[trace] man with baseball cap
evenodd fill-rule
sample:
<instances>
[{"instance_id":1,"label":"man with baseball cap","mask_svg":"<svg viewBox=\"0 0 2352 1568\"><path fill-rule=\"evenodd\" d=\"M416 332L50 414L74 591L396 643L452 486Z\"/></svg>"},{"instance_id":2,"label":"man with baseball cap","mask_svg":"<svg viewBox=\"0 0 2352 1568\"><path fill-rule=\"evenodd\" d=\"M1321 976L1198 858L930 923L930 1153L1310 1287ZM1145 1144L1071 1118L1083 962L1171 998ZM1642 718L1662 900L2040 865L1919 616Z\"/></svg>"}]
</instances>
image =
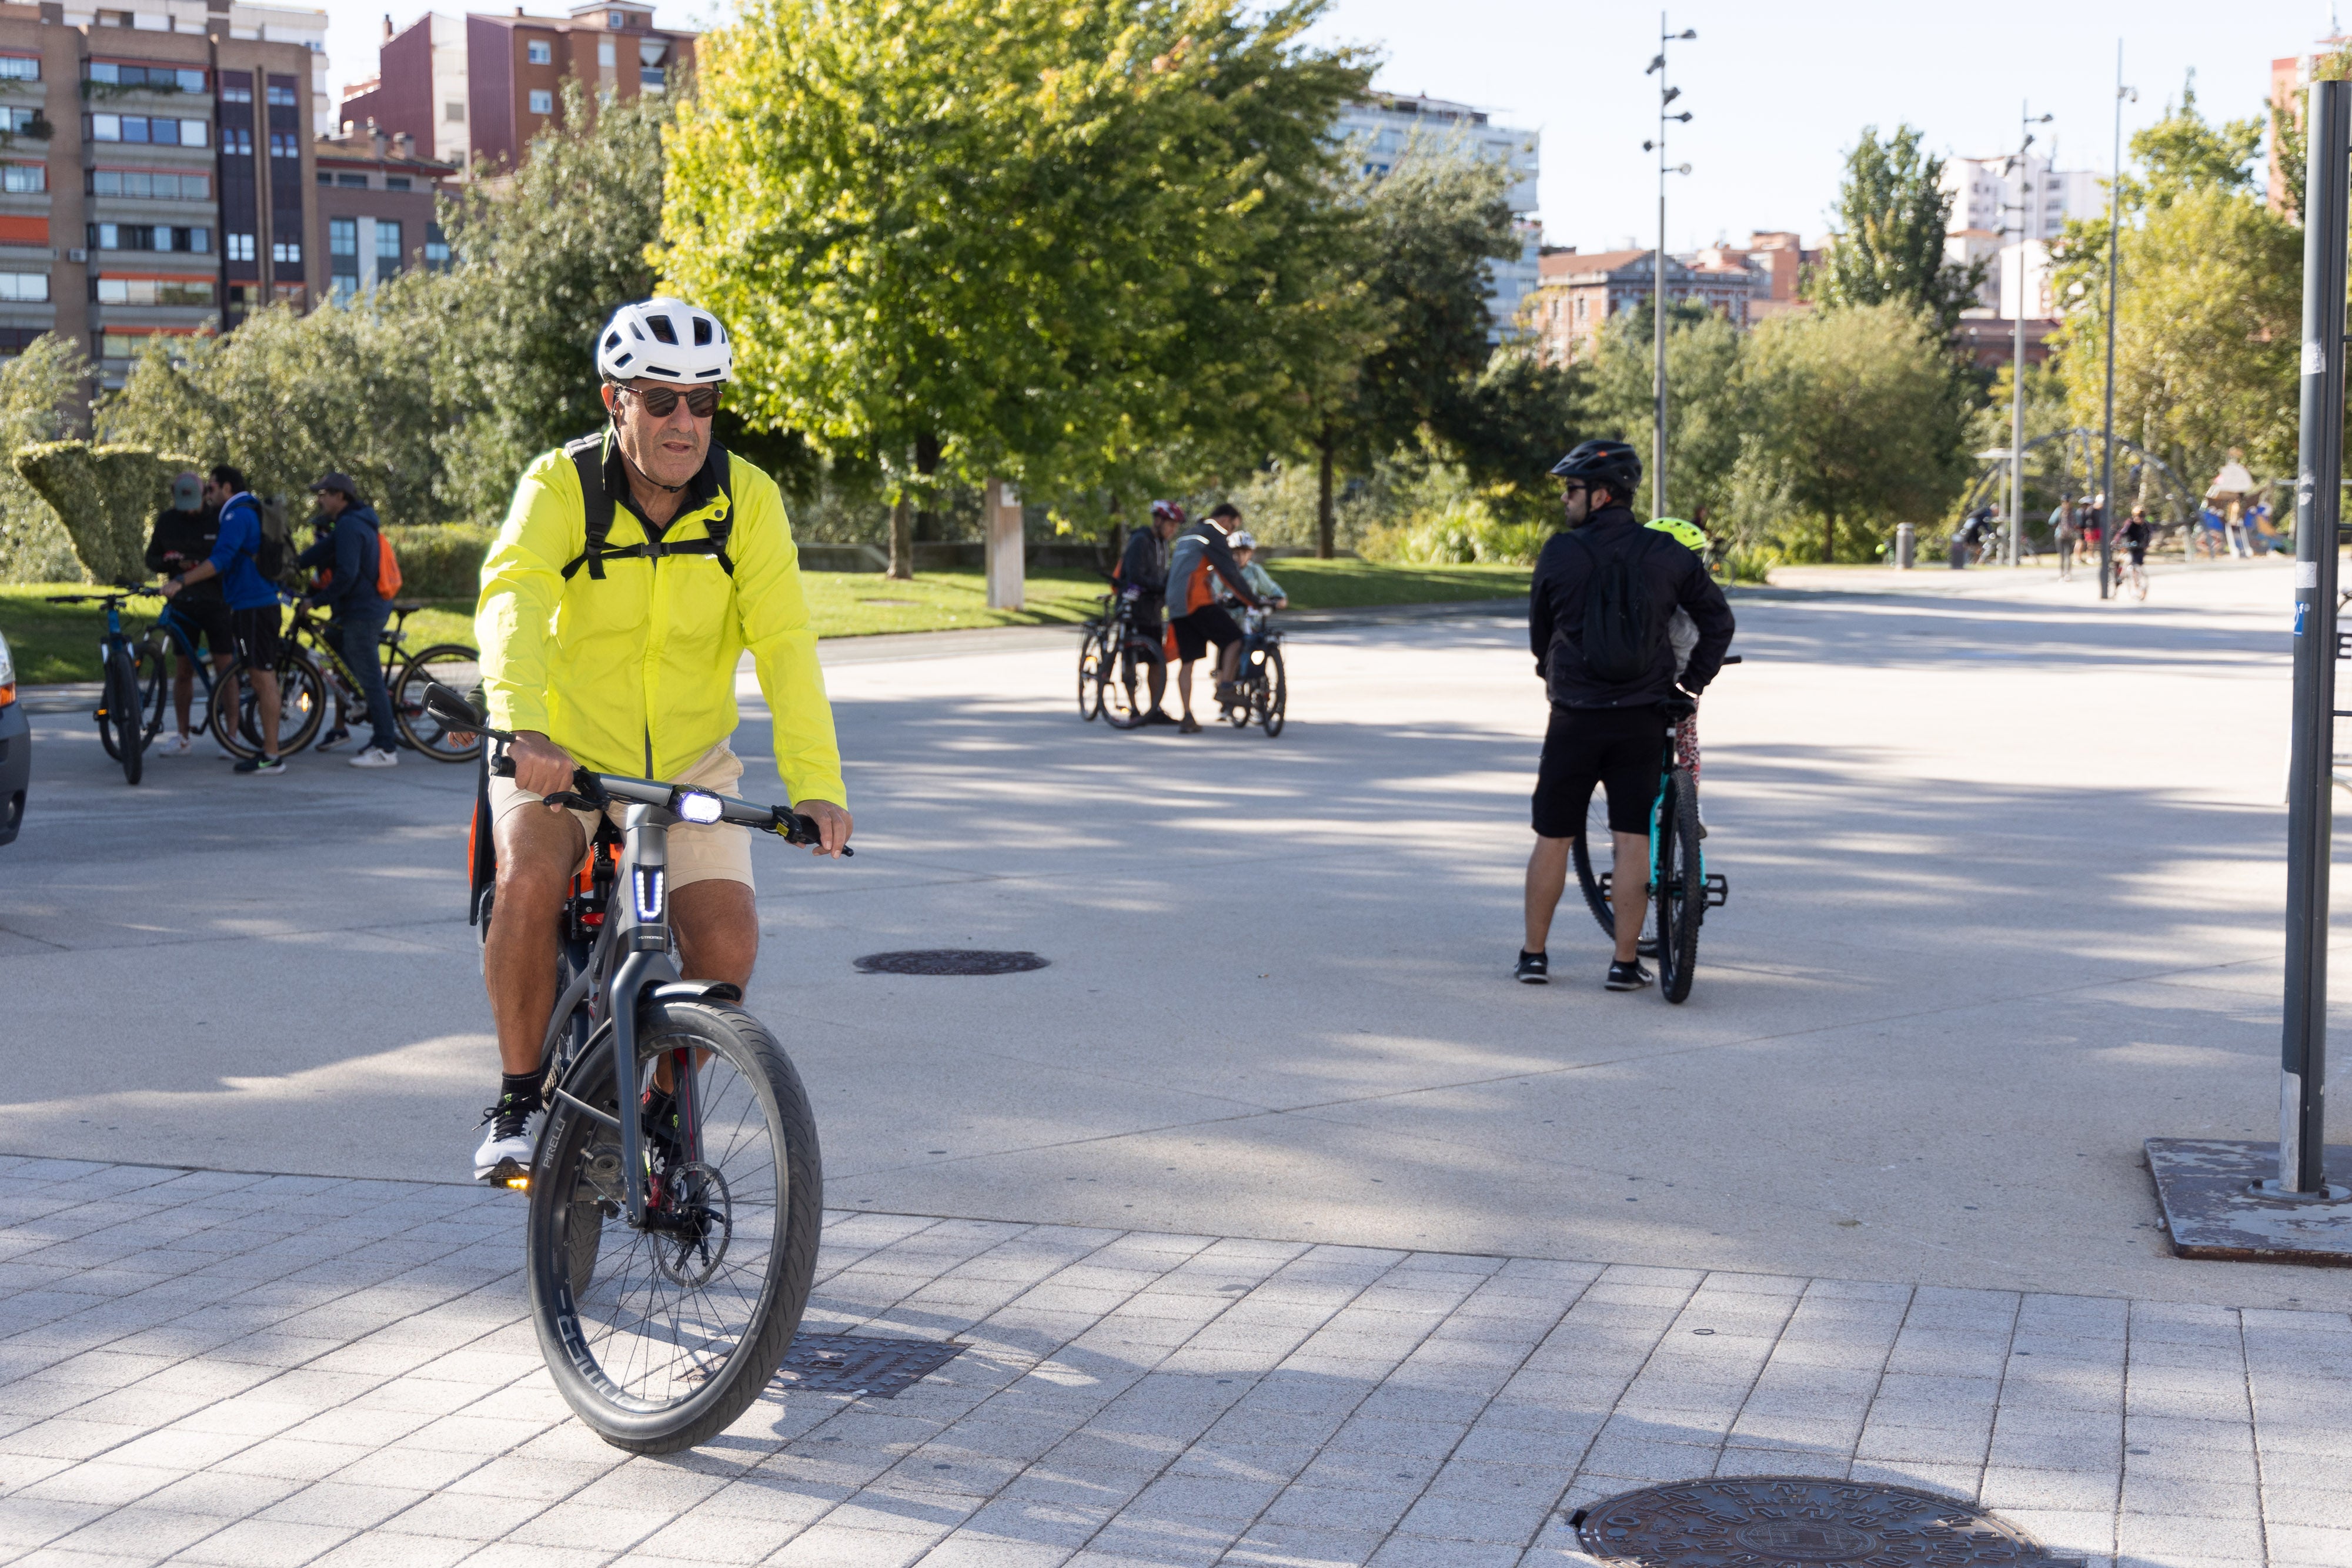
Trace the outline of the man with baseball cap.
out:
<instances>
[{"instance_id":1,"label":"man with baseball cap","mask_svg":"<svg viewBox=\"0 0 2352 1568\"><path fill-rule=\"evenodd\" d=\"M396 765L398 739L383 674L380 641L391 607L377 591L381 523L349 476L330 471L310 486L325 521L317 541L297 559L305 570L325 570L325 581L309 595L309 602L327 604L331 617L326 635L361 684L372 733L368 743L350 758L352 768L385 768ZM321 752L348 742L350 737L339 712L335 727L318 743Z\"/></svg>"}]
</instances>

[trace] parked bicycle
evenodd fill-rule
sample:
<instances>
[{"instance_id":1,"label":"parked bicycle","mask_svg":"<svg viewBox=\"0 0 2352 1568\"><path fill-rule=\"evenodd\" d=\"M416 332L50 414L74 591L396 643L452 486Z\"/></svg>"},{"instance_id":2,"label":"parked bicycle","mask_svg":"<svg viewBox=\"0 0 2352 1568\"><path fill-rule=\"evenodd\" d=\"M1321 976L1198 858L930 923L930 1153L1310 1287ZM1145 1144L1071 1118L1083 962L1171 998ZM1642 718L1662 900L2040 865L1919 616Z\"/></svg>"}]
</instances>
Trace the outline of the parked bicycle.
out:
<instances>
[{"instance_id":1,"label":"parked bicycle","mask_svg":"<svg viewBox=\"0 0 2352 1568\"><path fill-rule=\"evenodd\" d=\"M380 636L378 650L396 725L403 739L422 755L441 762L470 762L479 756L479 739L460 741L428 709L423 695L436 682L457 690L470 687L478 677L478 652L461 644L441 643L412 654L404 653L404 620L423 605L401 601L393 604L394 621ZM331 706L340 725L364 709L359 677L325 635L326 622L297 600L291 626L282 639L276 668L280 683L279 756L290 756L310 746ZM222 682L239 695L235 709L215 700L208 722L223 747L242 758L261 751L257 700L241 657Z\"/></svg>"},{"instance_id":2,"label":"parked bicycle","mask_svg":"<svg viewBox=\"0 0 2352 1568\"><path fill-rule=\"evenodd\" d=\"M100 643L100 695L93 714L106 754L121 766L128 783L135 786L142 780L144 751L152 734L144 720L144 695L151 685L159 691L169 686L159 651L136 645L122 627L121 607L134 599L152 597L148 592L125 586L110 591L54 596L50 603L95 603L104 606L106 628Z\"/></svg>"},{"instance_id":3,"label":"parked bicycle","mask_svg":"<svg viewBox=\"0 0 2352 1568\"><path fill-rule=\"evenodd\" d=\"M667 831L677 822L733 822L806 844L819 841L817 823L788 808L758 805L668 783L581 770L552 803L598 811L598 830L564 913L556 1002L541 1054L548 1107L528 1175L508 1184L528 1191L527 1272L539 1343L557 1386L574 1411L609 1444L636 1453L672 1452L707 1440L731 1424L770 1382L799 1324L813 1282L822 1213L822 1166L812 1111L789 1055L728 984L681 979L666 903ZM510 734L491 728L458 693L435 683L422 694L436 720L452 733L488 737L491 772L511 778ZM604 808L623 809L619 831Z\"/></svg>"},{"instance_id":4,"label":"parked bicycle","mask_svg":"<svg viewBox=\"0 0 2352 1568\"><path fill-rule=\"evenodd\" d=\"M1135 625L1132 601L1122 592L1108 596L1102 619L1094 623L1080 651L1081 713L1089 719L1098 713L1111 727L1125 730L1141 727L1151 708L1153 692L1165 689L1167 655L1160 639ZM1085 687L1090 677L1094 685L1091 713Z\"/></svg>"},{"instance_id":5,"label":"parked bicycle","mask_svg":"<svg viewBox=\"0 0 2352 1568\"><path fill-rule=\"evenodd\" d=\"M1697 938L1706 911L1727 902L1727 878L1706 872L1696 769L1684 764L1685 727L1695 718L1696 704L1685 697L1666 705L1670 719L1661 758L1660 789L1652 807L1643 938L1637 950L1658 960L1661 995L1676 1005L1687 999L1695 976ZM1615 870L1595 873L1589 851L1596 831L1606 837L1606 818L1596 810L1591 822L1571 845L1571 860L1588 907L1604 933L1615 938L1615 916L1610 895ZM1742 661L1735 654L1722 661L1727 666Z\"/></svg>"},{"instance_id":6,"label":"parked bicycle","mask_svg":"<svg viewBox=\"0 0 2352 1568\"><path fill-rule=\"evenodd\" d=\"M1271 608L1258 608L1244 612L1244 637L1234 685L1238 701L1221 703L1225 719L1236 728L1255 723L1261 725L1269 738L1280 736L1286 718L1286 681L1281 649L1282 633L1274 626Z\"/></svg>"}]
</instances>

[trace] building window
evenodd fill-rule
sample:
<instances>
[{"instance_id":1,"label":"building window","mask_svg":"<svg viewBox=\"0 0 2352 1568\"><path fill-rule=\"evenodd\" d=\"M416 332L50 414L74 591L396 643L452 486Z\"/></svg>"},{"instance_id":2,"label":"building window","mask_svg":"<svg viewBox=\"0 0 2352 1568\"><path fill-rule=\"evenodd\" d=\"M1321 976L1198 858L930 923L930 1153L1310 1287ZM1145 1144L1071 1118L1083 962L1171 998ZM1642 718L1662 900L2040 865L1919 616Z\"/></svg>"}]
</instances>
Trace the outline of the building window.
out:
<instances>
[{"instance_id":1,"label":"building window","mask_svg":"<svg viewBox=\"0 0 2352 1568\"><path fill-rule=\"evenodd\" d=\"M666 90L666 73L662 67L640 67L641 89L652 91Z\"/></svg>"},{"instance_id":2,"label":"building window","mask_svg":"<svg viewBox=\"0 0 2352 1568\"><path fill-rule=\"evenodd\" d=\"M270 156L274 158L299 158L299 140L295 132L269 132L268 141Z\"/></svg>"},{"instance_id":3,"label":"building window","mask_svg":"<svg viewBox=\"0 0 2352 1568\"><path fill-rule=\"evenodd\" d=\"M598 41L598 66L604 68L612 68L617 65L617 49L614 40L608 37Z\"/></svg>"},{"instance_id":4,"label":"building window","mask_svg":"<svg viewBox=\"0 0 2352 1568\"><path fill-rule=\"evenodd\" d=\"M344 270L342 264L345 258L351 259L348 270L356 275L358 252L357 222L356 218L336 217L329 221L331 270Z\"/></svg>"},{"instance_id":5,"label":"building window","mask_svg":"<svg viewBox=\"0 0 2352 1568\"><path fill-rule=\"evenodd\" d=\"M163 66L142 66L93 61L89 64L89 81L131 88L142 88L150 91L203 93L207 88L206 72Z\"/></svg>"},{"instance_id":6,"label":"building window","mask_svg":"<svg viewBox=\"0 0 2352 1568\"><path fill-rule=\"evenodd\" d=\"M256 258L256 236L249 233L231 233L226 235L226 259L232 261L253 262Z\"/></svg>"},{"instance_id":7,"label":"building window","mask_svg":"<svg viewBox=\"0 0 2352 1568\"><path fill-rule=\"evenodd\" d=\"M272 259L274 264L287 266L299 266L301 261L301 247L299 242L277 241L272 245Z\"/></svg>"},{"instance_id":8,"label":"building window","mask_svg":"<svg viewBox=\"0 0 2352 1568\"><path fill-rule=\"evenodd\" d=\"M551 42L541 40L531 40L526 44L528 64L543 66L552 64L552 50Z\"/></svg>"},{"instance_id":9,"label":"building window","mask_svg":"<svg viewBox=\"0 0 2352 1568\"><path fill-rule=\"evenodd\" d=\"M424 248L424 258L428 270L436 272L446 271L451 265L451 250L444 233L438 223L427 223Z\"/></svg>"},{"instance_id":10,"label":"building window","mask_svg":"<svg viewBox=\"0 0 2352 1568\"><path fill-rule=\"evenodd\" d=\"M46 137L52 130L42 118L39 109L13 107L0 108L0 131L16 134L34 135L37 126L39 135Z\"/></svg>"},{"instance_id":11,"label":"building window","mask_svg":"<svg viewBox=\"0 0 2352 1568\"><path fill-rule=\"evenodd\" d=\"M389 191L407 191L413 188L410 177L387 175L384 180L383 188Z\"/></svg>"},{"instance_id":12,"label":"building window","mask_svg":"<svg viewBox=\"0 0 2352 1568\"><path fill-rule=\"evenodd\" d=\"M88 117L89 139L96 141L203 147L209 143L209 124L207 120L109 114L93 114Z\"/></svg>"},{"instance_id":13,"label":"building window","mask_svg":"<svg viewBox=\"0 0 2352 1568\"><path fill-rule=\"evenodd\" d=\"M273 84L266 88L266 101L268 106L293 108L299 107L294 88Z\"/></svg>"},{"instance_id":14,"label":"building window","mask_svg":"<svg viewBox=\"0 0 2352 1568\"><path fill-rule=\"evenodd\" d=\"M225 154L250 157L253 152L252 132L247 128L224 127L222 131L222 149Z\"/></svg>"},{"instance_id":15,"label":"building window","mask_svg":"<svg viewBox=\"0 0 2352 1568\"><path fill-rule=\"evenodd\" d=\"M324 187L331 187L334 183L334 176L328 172L322 170L316 172L315 182L317 185Z\"/></svg>"},{"instance_id":16,"label":"building window","mask_svg":"<svg viewBox=\"0 0 2352 1568\"><path fill-rule=\"evenodd\" d=\"M8 164L0 169L0 189L8 193L39 193L47 191L47 168L41 164Z\"/></svg>"},{"instance_id":17,"label":"building window","mask_svg":"<svg viewBox=\"0 0 2352 1568\"><path fill-rule=\"evenodd\" d=\"M464 123L466 120L466 104L461 100L446 100L445 104L445 121L450 123Z\"/></svg>"},{"instance_id":18,"label":"building window","mask_svg":"<svg viewBox=\"0 0 2352 1568\"><path fill-rule=\"evenodd\" d=\"M99 249L206 254L210 251L211 230L204 226L177 226L166 225L128 225L110 223L94 223L88 225L89 245Z\"/></svg>"},{"instance_id":19,"label":"building window","mask_svg":"<svg viewBox=\"0 0 2352 1568\"><path fill-rule=\"evenodd\" d=\"M356 298L359 290L359 280L356 274L337 273L331 276L330 282L330 300L339 303L347 302Z\"/></svg>"},{"instance_id":20,"label":"building window","mask_svg":"<svg viewBox=\"0 0 2352 1568\"><path fill-rule=\"evenodd\" d=\"M215 303L215 284L205 278L133 278L100 277L92 280L92 299L99 303L138 306L210 307Z\"/></svg>"},{"instance_id":21,"label":"building window","mask_svg":"<svg viewBox=\"0 0 2352 1568\"><path fill-rule=\"evenodd\" d=\"M541 115L551 114L553 107L553 96L551 91L544 89L531 89L528 99L530 112Z\"/></svg>"},{"instance_id":22,"label":"building window","mask_svg":"<svg viewBox=\"0 0 2352 1568\"><path fill-rule=\"evenodd\" d=\"M50 298L48 275L45 273L0 272L0 301L34 303L47 302Z\"/></svg>"},{"instance_id":23,"label":"building window","mask_svg":"<svg viewBox=\"0 0 2352 1568\"><path fill-rule=\"evenodd\" d=\"M0 56L0 80L11 79L37 81L41 79L40 62L37 57L13 56Z\"/></svg>"},{"instance_id":24,"label":"building window","mask_svg":"<svg viewBox=\"0 0 2352 1568\"><path fill-rule=\"evenodd\" d=\"M219 95L222 102L247 104L252 103L252 90L249 79L223 79Z\"/></svg>"},{"instance_id":25,"label":"building window","mask_svg":"<svg viewBox=\"0 0 2352 1568\"><path fill-rule=\"evenodd\" d=\"M607 16L607 27L616 31L625 29L626 23L626 15L619 11L608 11Z\"/></svg>"},{"instance_id":26,"label":"building window","mask_svg":"<svg viewBox=\"0 0 2352 1568\"><path fill-rule=\"evenodd\" d=\"M378 218L375 226L375 252L380 274L398 271L404 259L403 225L400 222Z\"/></svg>"},{"instance_id":27,"label":"building window","mask_svg":"<svg viewBox=\"0 0 2352 1568\"><path fill-rule=\"evenodd\" d=\"M368 185L368 177L363 173L340 173L335 178L335 184L343 188L366 189Z\"/></svg>"},{"instance_id":28,"label":"building window","mask_svg":"<svg viewBox=\"0 0 2352 1568\"><path fill-rule=\"evenodd\" d=\"M102 169L90 172L88 186L89 193L95 195L173 200L209 200L210 176Z\"/></svg>"}]
</instances>

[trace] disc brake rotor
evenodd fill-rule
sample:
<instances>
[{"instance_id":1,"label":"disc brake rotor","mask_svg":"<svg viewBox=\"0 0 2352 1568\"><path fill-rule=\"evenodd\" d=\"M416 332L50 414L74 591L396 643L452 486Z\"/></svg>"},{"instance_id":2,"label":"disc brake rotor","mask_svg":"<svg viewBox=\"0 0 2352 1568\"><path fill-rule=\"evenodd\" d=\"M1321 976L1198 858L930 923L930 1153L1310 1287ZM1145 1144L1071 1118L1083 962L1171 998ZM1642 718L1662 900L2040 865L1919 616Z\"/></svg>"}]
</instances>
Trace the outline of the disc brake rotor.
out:
<instances>
[{"instance_id":1,"label":"disc brake rotor","mask_svg":"<svg viewBox=\"0 0 2352 1568\"><path fill-rule=\"evenodd\" d=\"M720 1172L704 1162L688 1162L671 1168L662 1180L663 1197L657 1210L648 1213L646 1229L651 1234L653 1256L662 1274L682 1286L696 1287L707 1283L723 1261L731 1238L731 1199Z\"/></svg>"}]
</instances>

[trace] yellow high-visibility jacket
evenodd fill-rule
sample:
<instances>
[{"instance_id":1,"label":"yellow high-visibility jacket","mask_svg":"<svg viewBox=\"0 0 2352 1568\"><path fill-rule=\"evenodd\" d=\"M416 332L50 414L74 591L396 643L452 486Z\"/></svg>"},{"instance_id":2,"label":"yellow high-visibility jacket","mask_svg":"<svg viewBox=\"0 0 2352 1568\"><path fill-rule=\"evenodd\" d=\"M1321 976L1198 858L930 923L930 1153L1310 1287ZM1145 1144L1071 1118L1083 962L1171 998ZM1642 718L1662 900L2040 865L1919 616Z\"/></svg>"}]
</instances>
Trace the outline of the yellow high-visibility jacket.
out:
<instances>
[{"instance_id":1,"label":"yellow high-visibility jacket","mask_svg":"<svg viewBox=\"0 0 2352 1568\"><path fill-rule=\"evenodd\" d=\"M734 672L747 648L772 716L778 768L792 802L819 800L847 805L835 735L782 496L769 475L730 453L725 493L719 489L715 461L696 476L665 539L704 538L732 500L731 576L713 555L608 559L600 581L583 565L567 580L562 570L586 549L581 482L572 460L560 449L535 459L520 482L508 517L483 565L476 625L490 723L504 730L541 732L592 770L666 779L677 777L738 727ZM607 490L617 498L608 546L646 543L646 528L626 503L619 457L608 445Z\"/></svg>"}]
</instances>

